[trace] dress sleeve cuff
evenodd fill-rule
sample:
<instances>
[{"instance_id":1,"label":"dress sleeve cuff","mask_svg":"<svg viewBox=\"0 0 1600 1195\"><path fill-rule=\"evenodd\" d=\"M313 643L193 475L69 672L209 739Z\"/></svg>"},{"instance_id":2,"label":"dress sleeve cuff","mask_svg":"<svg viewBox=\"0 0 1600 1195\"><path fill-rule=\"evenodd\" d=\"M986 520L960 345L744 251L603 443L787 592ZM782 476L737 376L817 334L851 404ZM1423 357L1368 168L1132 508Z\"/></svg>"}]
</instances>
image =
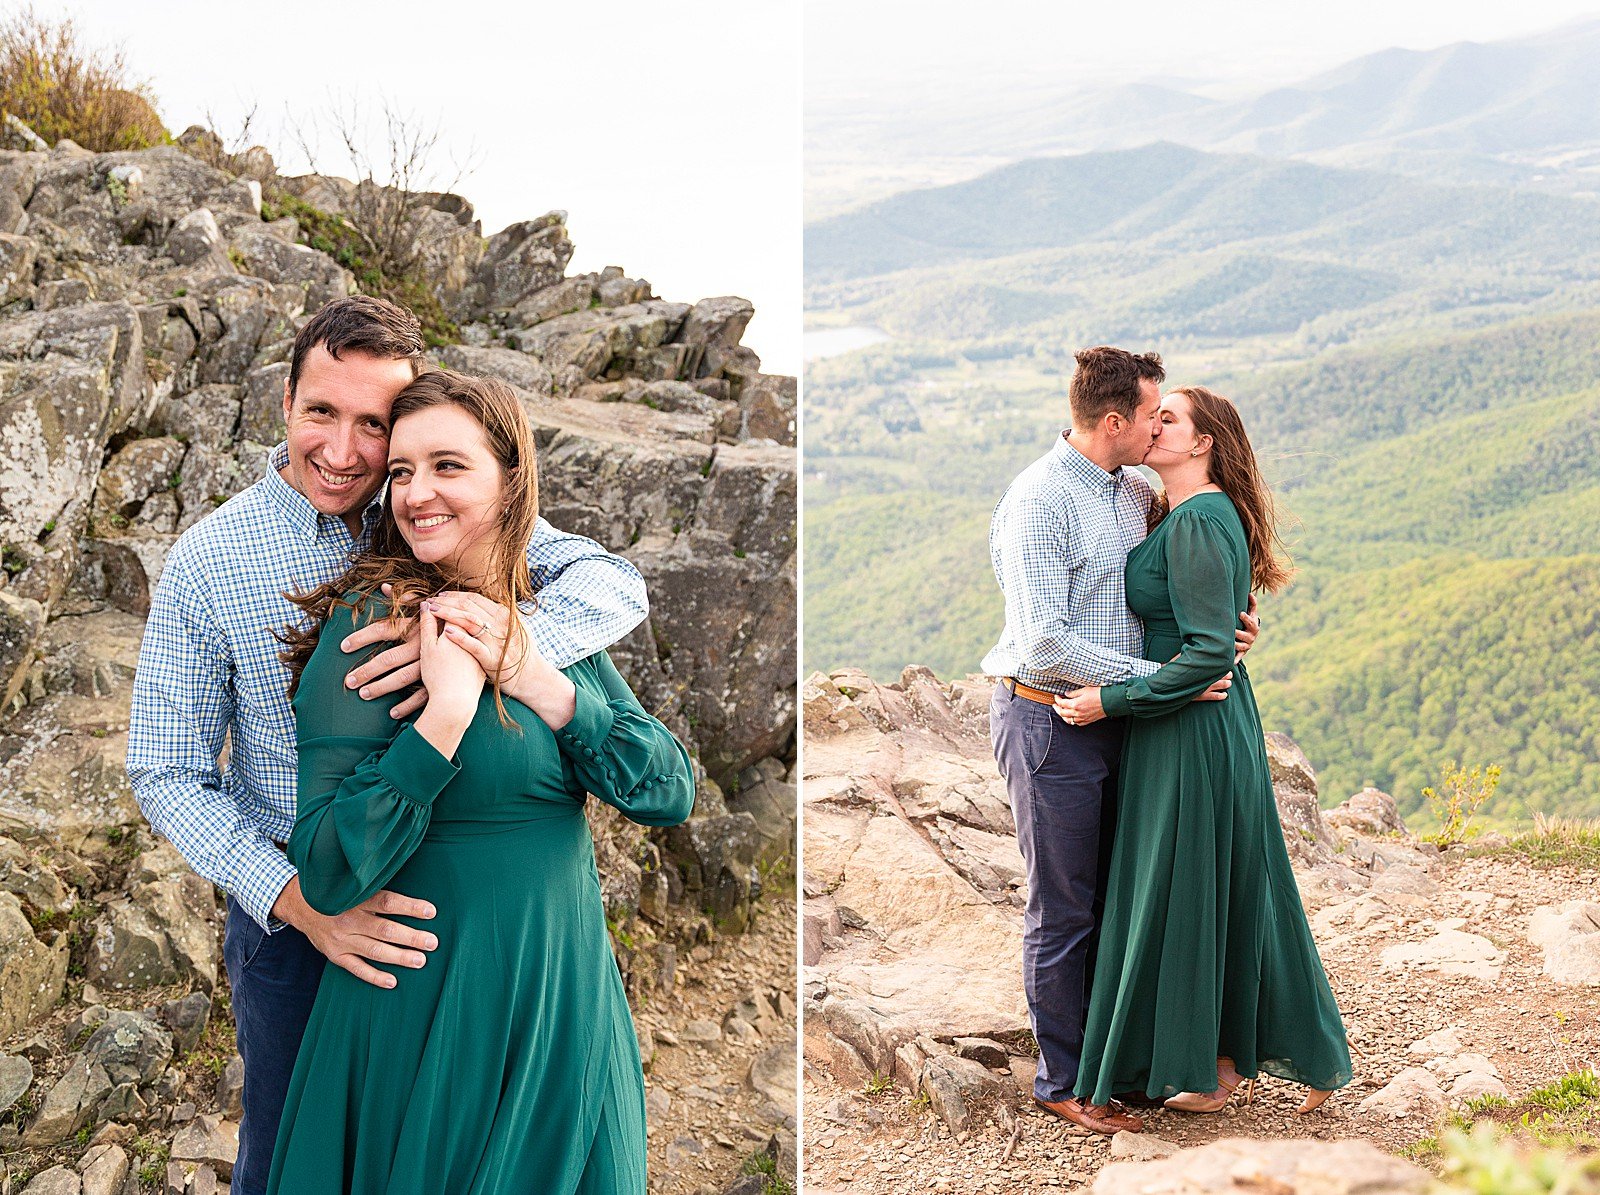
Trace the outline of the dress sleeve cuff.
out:
<instances>
[{"instance_id":1,"label":"dress sleeve cuff","mask_svg":"<svg viewBox=\"0 0 1600 1195\"><path fill-rule=\"evenodd\" d=\"M413 724L408 724L399 733L378 764L379 773L400 795L418 804L429 805L460 770L459 765L444 756L418 732Z\"/></svg>"},{"instance_id":2,"label":"dress sleeve cuff","mask_svg":"<svg viewBox=\"0 0 1600 1195\"><path fill-rule=\"evenodd\" d=\"M1131 707L1125 683L1101 687L1100 694L1103 710L1108 717L1122 717L1128 715Z\"/></svg>"},{"instance_id":3,"label":"dress sleeve cuff","mask_svg":"<svg viewBox=\"0 0 1600 1195\"><path fill-rule=\"evenodd\" d=\"M597 751L610 735L614 726L615 715L608 702L587 689L583 684L575 684L575 711L567 725L557 732L557 740L561 747L569 753L585 759L593 759Z\"/></svg>"}]
</instances>

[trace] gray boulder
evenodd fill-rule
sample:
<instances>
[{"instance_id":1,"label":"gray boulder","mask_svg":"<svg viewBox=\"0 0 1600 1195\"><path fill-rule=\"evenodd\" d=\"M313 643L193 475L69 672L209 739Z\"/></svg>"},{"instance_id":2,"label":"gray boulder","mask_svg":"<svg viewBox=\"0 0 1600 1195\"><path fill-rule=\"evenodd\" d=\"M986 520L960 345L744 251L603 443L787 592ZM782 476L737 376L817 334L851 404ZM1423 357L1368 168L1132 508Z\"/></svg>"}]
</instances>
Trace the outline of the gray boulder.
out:
<instances>
[{"instance_id":1,"label":"gray boulder","mask_svg":"<svg viewBox=\"0 0 1600 1195\"><path fill-rule=\"evenodd\" d=\"M487 346L449 345L439 351L438 360L444 367L467 375L498 378L519 389L540 397L549 397L554 389L551 370L537 358L508 349Z\"/></svg>"},{"instance_id":2,"label":"gray boulder","mask_svg":"<svg viewBox=\"0 0 1600 1195\"><path fill-rule=\"evenodd\" d=\"M760 838L754 819L748 812L695 818L668 831L668 847L685 870L684 883L688 891L696 896L701 907L720 925L734 932L741 932L748 922L750 902L761 893L754 864Z\"/></svg>"},{"instance_id":3,"label":"gray boulder","mask_svg":"<svg viewBox=\"0 0 1600 1195\"><path fill-rule=\"evenodd\" d=\"M92 511L97 532L103 536L121 534L137 519L147 502L155 495L170 493L178 482L185 449L175 438L161 437L135 440L122 447L100 470Z\"/></svg>"},{"instance_id":4,"label":"gray boulder","mask_svg":"<svg viewBox=\"0 0 1600 1195\"><path fill-rule=\"evenodd\" d=\"M24 1145L51 1145L69 1138L82 1127L92 1122L95 1113L112 1090L113 1085L103 1067L91 1063L82 1052L74 1056L66 1071L47 1093L38 1113L23 1132L22 1141Z\"/></svg>"},{"instance_id":5,"label":"gray boulder","mask_svg":"<svg viewBox=\"0 0 1600 1195\"><path fill-rule=\"evenodd\" d=\"M216 982L214 911L211 887L194 875L181 880L160 880L136 885L127 897L110 902L99 919L86 962L87 974L98 984L114 991L193 980L210 990Z\"/></svg>"},{"instance_id":6,"label":"gray boulder","mask_svg":"<svg viewBox=\"0 0 1600 1195\"><path fill-rule=\"evenodd\" d=\"M567 234L565 212L553 211L537 219L513 224L491 238L462 297L461 310L474 316L513 308L522 298L561 282L574 248Z\"/></svg>"},{"instance_id":7,"label":"gray boulder","mask_svg":"<svg viewBox=\"0 0 1600 1195\"><path fill-rule=\"evenodd\" d=\"M333 299L353 293L356 289L352 274L325 254L307 246L288 243L267 232L246 230L236 235L233 241L233 251L244 268L252 274L274 283L285 283L304 289L304 309L314 311Z\"/></svg>"},{"instance_id":8,"label":"gray boulder","mask_svg":"<svg viewBox=\"0 0 1600 1195\"><path fill-rule=\"evenodd\" d=\"M34 292L33 303L35 311L48 311L89 301L92 297L92 291L87 281L77 278L69 278L40 283Z\"/></svg>"},{"instance_id":9,"label":"gray boulder","mask_svg":"<svg viewBox=\"0 0 1600 1195\"><path fill-rule=\"evenodd\" d=\"M1377 789L1368 787L1353 795L1341 804L1323 815L1326 825L1373 837L1406 834L1406 827L1393 797Z\"/></svg>"},{"instance_id":10,"label":"gray boulder","mask_svg":"<svg viewBox=\"0 0 1600 1195\"><path fill-rule=\"evenodd\" d=\"M0 1114L4 1114L19 1101L33 1083L34 1071L31 1062L25 1057L8 1054L0 1054Z\"/></svg>"},{"instance_id":11,"label":"gray boulder","mask_svg":"<svg viewBox=\"0 0 1600 1195\"><path fill-rule=\"evenodd\" d=\"M588 309L596 298L597 277L591 273L566 278L536 291L521 299L504 318L508 326L514 328L527 327L555 317Z\"/></svg>"},{"instance_id":12,"label":"gray boulder","mask_svg":"<svg viewBox=\"0 0 1600 1195\"><path fill-rule=\"evenodd\" d=\"M10 892L0 891L0 1038L8 1038L54 1006L61 996L65 981L68 945L66 935L59 932L48 935L48 944L36 937L17 897Z\"/></svg>"},{"instance_id":13,"label":"gray boulder","mask_svg":"<svg viewBox=\"0 0 1600 1195\"><path fill-rule=\"evenodd\" d=\"M162 1074L173 1057L174 1045L172 1035L154 1021L142 1014L118 1010L111 1011L85 1043L80 1053L90 1066L102 1069L114 1088L124 1085L144 1087L154 1083Z\"/></svg>"},{"instance_id":14,"label":"gray boulder","mask_svg":"<svg viewBox=\"0 0 1600 1195\"><path fill-rule=\"evenodd\" d=\"M82 1181L76 1172L64 1165L57 1165L39 1173L29 1182L21 1195L82 1195Z\"/></svg>"},{"instance_id":15,"label":"gray boulder","mask_svg":"<svg viewBox=\"0 0 1600 1195\"><path fill-rule=\"evenodd\" d=\"M0 231L0 305L30 298L34 292L33 270L37 254L36 243L28 238Z\"/></svg>"},{"instance_id":16,"label":"gray boulder","mask_svg":"<svg viewBox=\"0 0 1600 1195\"><path fill-rule=\"evenodd\" d=\"M1285 843L1292 860L1310 866L1332 861L1335 843L1321 812L1314 769L1304 753L1289 736L1280 732L1268 732L1265 736L1267 757Z\"/></svg>"},{"instance_id":17,"label":"gray boulder","mask_svg":"<svg viewBox=\"0 0 1600 1195\"><path fill-rule=\"evenodd\" d=\"M182 217L167 236L165 245L167 253L178 266L190 266L206 260L225 256L226 242L212 212L206 208L199 208Z\"/></svg>"},{"instance_id":18,"label":"gray boulder","mask_svg":"<svg viewBox=\"0 0 1600 1195\"><path fill-rule=\"evenodd\" d=\"M83 1190L82 1195L120 1195L131 1170L131 1161L126 1151L117 1143L110 1141L91 1146L77 1165L82 1174Z\"/></svg>"},{"instance_id":19,"label":"gray boulder","mask_svg":"<svg viewBox=\"0 0 1600 1195\"><path fill-rule=\"evenodd\" d=\"M1528 921L1528 938L1543 951L1543 973L1560 985L1600 987L1600 903L1577 900L1565 902L1558 906L1542 906L1534 911Z\"/></svg>"},{"instance_id":20,"label":"gray boulder","mask_svg":"<svg viewBox=\"0 0 1600 1195\"><path fill-rule=\"evenodd\" d=\"M758 373L738 389L738 407L740 414L738 438L771 440L775 443L792 446L797 443L797 420L798 390L796 377Z\"/></svg>"}]
</instances>

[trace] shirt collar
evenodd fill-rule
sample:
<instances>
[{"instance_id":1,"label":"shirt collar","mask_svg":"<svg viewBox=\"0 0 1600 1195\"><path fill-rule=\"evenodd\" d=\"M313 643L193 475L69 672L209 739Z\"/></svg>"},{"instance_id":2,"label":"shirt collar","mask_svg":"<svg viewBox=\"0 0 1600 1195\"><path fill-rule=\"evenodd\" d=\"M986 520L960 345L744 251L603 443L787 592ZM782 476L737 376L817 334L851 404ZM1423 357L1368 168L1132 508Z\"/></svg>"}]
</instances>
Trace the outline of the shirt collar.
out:
<instances>
[{"instance_id":1,"label":"shirt collar","mask_svg":"<svg viewBox=\"0 0 1600 1195\"><path fill-rule=\"evenodd\" d=\"M1071 429L1064 429L1057 439L1054 452L1058 464L1074 479L1094 490L1116 489L1123 479L1124 469L1120 466L1113 472L1108 472L1084 455L1072 445L1068 438Z\"/></svg>"},{"instance_id":2,"label":"shirt collar","mask_svg":"<svg viewBox=\"0 0 1600 1195\"><path fill-rule=\"evenodd\" d=\"M269 495L282 511L298 535L313 543L325 535L336 535L342 530L348 532L342 519L321 513L284 478L281 471L287 467L290 458L286 440L271 450L263 480ZM381 487L363 510L363 540L369 535L382 511L385 487Z\"/></svg>"}]
</instances>

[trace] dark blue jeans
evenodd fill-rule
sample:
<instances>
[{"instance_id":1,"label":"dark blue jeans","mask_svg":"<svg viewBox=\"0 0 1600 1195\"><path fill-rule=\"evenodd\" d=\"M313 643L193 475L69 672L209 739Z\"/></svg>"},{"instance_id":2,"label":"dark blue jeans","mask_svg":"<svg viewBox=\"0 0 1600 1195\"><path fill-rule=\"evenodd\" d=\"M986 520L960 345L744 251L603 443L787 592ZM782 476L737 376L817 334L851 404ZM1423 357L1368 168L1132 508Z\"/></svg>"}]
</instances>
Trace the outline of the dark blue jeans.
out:
<instances>
[{"instance_id":1,"label":"dark blue jeans","mask_svg":"<svg viewBox=\"0 0 1600 1195\"><path fill-rule=\"evenodd\" d=\"M326 961L303 934L289 926L269 935L230 897L223 950L239 1047L244 1065L243 1114L239 1137L239 1151L231 1182L233 1195L265 1195L275 1143L290 1079Z\"/></svg>"},{"instance_id":2,"label":"dark blue jeans","mask_svg":"<svg viewBox=\"0 0 1600 1195\"><path fill-rule=\"evenodd\" d=\"M1080 1062L1096 942L1115 831L1118 772L1125 730L1122 719L1106 719L1080 728L1066 724L1051 707L1013 694L1004 684L997 685L990 708L991 738L999 770L1007 786L1028 882L1023 945L1024 987L1040 1055L1034 1086L1035 1098L1053 1102L1071 1098Z\"/></svg>"}]
</instances>

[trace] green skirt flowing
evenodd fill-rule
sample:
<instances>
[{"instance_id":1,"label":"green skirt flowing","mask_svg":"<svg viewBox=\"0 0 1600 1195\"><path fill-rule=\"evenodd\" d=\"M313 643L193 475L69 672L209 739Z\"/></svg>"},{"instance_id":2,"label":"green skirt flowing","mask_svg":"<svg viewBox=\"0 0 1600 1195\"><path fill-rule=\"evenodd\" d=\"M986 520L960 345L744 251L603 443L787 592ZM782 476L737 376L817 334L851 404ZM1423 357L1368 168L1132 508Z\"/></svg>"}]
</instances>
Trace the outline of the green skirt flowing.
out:
<instances>
[{"instance_id":1,"label":"green skirt flowing","mask_svg":"<svg viewBox=\"0 0 1600 1195\"><path fill-rule=\"evenodd\" d=\"M1227 701L1189 704L1160 718L1131 718L1121 771L1118 825L1095 967L1077 1093L1101 1104L1115 1093L1138 1090L1160 1099L1182 1091L1210 1092L1218 1086L1217 1056L1230 1056L1242 1077L1268 1074L1327 1091L1349 1083L1351 1071L1346 1035L1302 907L1279 822L1259 717L1247 671L1238 665ZM1176 645L1156 641L1148 654L1172 651Z\"/></svg>"}]
</instances>

